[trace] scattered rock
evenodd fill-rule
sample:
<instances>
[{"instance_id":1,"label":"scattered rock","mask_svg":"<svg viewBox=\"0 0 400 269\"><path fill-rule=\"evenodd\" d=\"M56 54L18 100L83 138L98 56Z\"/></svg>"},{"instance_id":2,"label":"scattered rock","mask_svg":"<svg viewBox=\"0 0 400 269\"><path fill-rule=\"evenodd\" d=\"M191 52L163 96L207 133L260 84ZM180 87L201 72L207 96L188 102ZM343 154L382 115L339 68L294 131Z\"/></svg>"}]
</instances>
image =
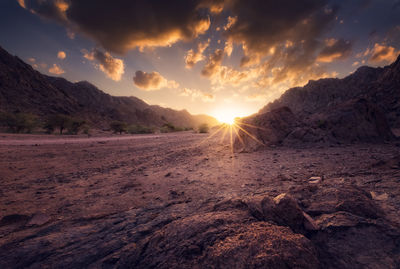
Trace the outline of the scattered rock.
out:
<instances>
[{"instance_id":1,"label":"scattered rock","mask_svg":"<svg viewBox=\"0 0 400 269\"><path fill-rule=\"evenodd\" d=\"M37 213L32 216L32 217L26 225L29 226L40 226L45 224L51 220L51 217L46 214L42 213Z\"/></svg>"},{"instance_id":2,"label":"scattered rock","mask_svg":"<svg viewBox=\"0 0 400 269\"><path fill-rule=\"evenodd\" d=\"M383 193L379 194L373 191L370 192L370 193L372 197L372 199L380 201L383 201L388 199L388 195L387 193Z\"/></svg>"},{"instance_id":3,"label":"scattered rock","mask_svg":"<svg viewBox=\"0 0 400 269\"><path fill-rule=\"evenodd\" d=\"M0 222L0 227L3 226L15 224L24 224L29 220L29 216L25 215L17 214L10 214L12 215L7 215L2 218Z\"/></svg>"},{"instance_id":4,"label":"scattered rock","mask_svg":"<svg viewBox=\"0 0 400 269\"><path fill-rule=\"evenodd\" d=\"M317 184L321 182L322 181L322 177L316 176L312 176L314 177L310 177L308 180L309 183L313 184Z\"/></svg>"}]
</instances>

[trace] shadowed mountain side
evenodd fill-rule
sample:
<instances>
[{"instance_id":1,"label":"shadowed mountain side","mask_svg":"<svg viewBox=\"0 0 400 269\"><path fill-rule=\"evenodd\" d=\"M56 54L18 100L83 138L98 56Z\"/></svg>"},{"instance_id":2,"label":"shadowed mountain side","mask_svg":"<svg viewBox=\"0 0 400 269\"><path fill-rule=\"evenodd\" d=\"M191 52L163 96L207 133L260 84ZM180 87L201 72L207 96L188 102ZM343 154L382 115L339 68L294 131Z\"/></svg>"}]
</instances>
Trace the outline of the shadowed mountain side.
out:
<instances>
[{"instance_id":1,"label":"shadowed mountain side","mask_svg":"<svg viewBox=\"0 0 400 269\"><path fill-rule=\"evenodd\" d=\"M365 98L378 106L385 114L391 127L396 128L400 128L400 56L396 61L390 65L382 68L374 68L365 66L361 67L354 73L342 79L332 78L311 81L303 87L298 87L287 90L280 98L262 108L259 113L264 113L279 107L286 106L290 108L294 114L301 116L303 118L320 111L324 110L333 109L345 102L355 98Z\"/></svg>"},{"instance_id":2,"label":"shadowed mountain side","mask_svg":"<svg viewBox=\"0 0 400 269\"><path fill-rule=\"evenodd\" d=\"M207 123L214 126L217 122L214 118L206 115L200 115L194 116L190 114L185 110L180 111L156 106L151 106L136 97L116 97L105 93L87 81L73 83L63 78L46 76L37 71L17 57L11 55L6 51L0 47L0 111L11 112L25 112L34 114L44 117L54 114L65 114L73 116L77 116L86 120L98 127L108 126L109 122L114 120L123 121L132 124L140 124L148 126L160 126L168 122L176 126L189 127L196 127L202 123Z\"/></svg>"},{"instance_id":3,"label":"shadowed mountain side","mask_svg":"<svg viewBox=\"0 0 400 269\"><path fill-rule=\"evenodd\" d=\"M313 114L308 118L303 118L292 112L292 110L286 106L274 109L268 112L241 119L238 123L247 131L238 130L238 137L234 143L235 150L240 151L253 151L266 146L275 145L294 145L304 143L316 143L328 145L345 143L364 142L371 142L376 143L395 139L384 113L373 103L365 99L360 98L348 101L338 105L334 108L327 108Z\"/></svg>"}]
</instances>

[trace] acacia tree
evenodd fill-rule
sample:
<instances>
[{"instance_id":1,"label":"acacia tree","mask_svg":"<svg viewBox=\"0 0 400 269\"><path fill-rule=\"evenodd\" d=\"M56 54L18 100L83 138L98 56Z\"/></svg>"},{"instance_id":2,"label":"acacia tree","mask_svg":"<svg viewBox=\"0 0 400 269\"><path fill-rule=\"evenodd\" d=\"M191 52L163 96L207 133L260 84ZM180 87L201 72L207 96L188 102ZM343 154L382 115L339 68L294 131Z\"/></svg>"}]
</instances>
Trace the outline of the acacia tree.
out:
<instances>
[{"instance_id":1,"label":"acacia tree","mask_svg":"<svg viewBox=\"0 0 400 269\"><path fill-rule=\"evenodd\" d=\"M114 121L110 123L110 128L115 132L113 133L118 133L122 134L122 132L126 132L127 130L127 124L124 122L118 121Z\"/></svg>"},{"instance_id":2,"label":"acacia tree","mask_svg":"<svg viewBox=\"0 0 400 269\"><path fill-rule=\"evenodd\" d=\"M48 132L48 133L52 133L54 130L58 128L60 133L60 135L62 135L64 130L71 124L72 120L72 118L66 115L60 114L52 116L47 120L47 121L44 127Z\"/></svg>"}]
</instances>

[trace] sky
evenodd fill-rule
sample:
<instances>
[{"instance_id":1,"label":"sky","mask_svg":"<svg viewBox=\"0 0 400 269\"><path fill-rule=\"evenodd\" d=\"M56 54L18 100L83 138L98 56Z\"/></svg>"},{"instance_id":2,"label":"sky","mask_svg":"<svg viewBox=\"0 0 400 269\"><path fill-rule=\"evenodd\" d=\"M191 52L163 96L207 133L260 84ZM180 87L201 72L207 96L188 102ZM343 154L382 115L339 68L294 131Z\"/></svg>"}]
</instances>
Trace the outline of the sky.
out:
<instances>
[{"instance_id":1,"label":"sky","mask_svg":"<svg viewBox=\"0 0 400 269\"><path fill-rule=\"evenodd\" d=\"M150 104L155 104L180 110L185 109L194 114L208 114L216 116L227 111L241 117L254 113L292 87L305 85L308 81L328 77L345 77L362 65L384 66L394 61L400 53L400 0L282 0L278 1L266 0L84 0L1 0L0 5L0 46L22 59L44 74L63 77L73 82L87 80L105 92L117 96L135 96Z\"/></svg>"}]
</instances>

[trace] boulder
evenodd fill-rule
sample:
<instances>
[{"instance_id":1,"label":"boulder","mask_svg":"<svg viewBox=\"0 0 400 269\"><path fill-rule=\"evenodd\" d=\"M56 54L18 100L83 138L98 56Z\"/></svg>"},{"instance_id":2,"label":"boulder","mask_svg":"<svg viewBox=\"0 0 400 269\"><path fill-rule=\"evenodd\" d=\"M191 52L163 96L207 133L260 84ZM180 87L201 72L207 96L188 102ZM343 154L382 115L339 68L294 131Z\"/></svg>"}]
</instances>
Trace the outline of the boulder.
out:
<instances>
[{"instance_id":1,"label":"boulder","mask_svg":"<svg viewBox=\"0 0 400 269\"><path fill-rule=\"evenodd\" d=\"M314 247L310 241L302 235L293 233L289 228L258 221L254 222L247 219L239 211L233 212L223 212L205 213L174 221L158 230L147 240L138 246L136 255L127 256L119 261L119 267L151 268L319 268L319 264Z\"/></svg>"}]
</instances>

